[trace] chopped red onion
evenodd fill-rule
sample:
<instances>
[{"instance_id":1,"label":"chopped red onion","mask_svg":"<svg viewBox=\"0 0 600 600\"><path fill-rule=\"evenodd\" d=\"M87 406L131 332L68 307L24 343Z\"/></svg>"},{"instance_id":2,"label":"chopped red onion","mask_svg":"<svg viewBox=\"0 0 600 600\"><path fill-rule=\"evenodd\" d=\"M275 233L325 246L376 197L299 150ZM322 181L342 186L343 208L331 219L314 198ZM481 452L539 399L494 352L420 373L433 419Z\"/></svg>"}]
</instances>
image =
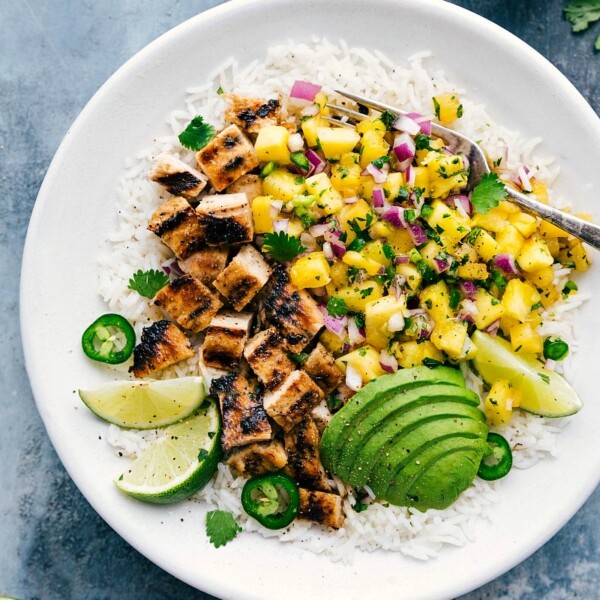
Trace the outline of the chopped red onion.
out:
<instances>
[{"instance_id":1,"label":"chopped red onion","mask_svg":"<svg viewBox=\"0 0 600 600\"><path fill-rule=\"evenodd\" d=\"M353 204L357 202L358 201L358 197L356 196L351 196L353 197L344 198L343 200L345 204Z\"/></svg>"},{"instance_id":2,"label":"chopped red onion","mask_svg":"<svg viewBox=\"0 0 600 600\"><path fill-rule=\"evenodd\" d=\"M405 172L406 184L411 187L414 187L416 180L416 169L411 166L413 165L409 164Z\"/></svg>"},{"instance_id":3,"label":"chopped red onion","mask_svg":"<svg viewBox=\"0 0 600 600\"><path fill-rule=\"evenodd\" d=\"M486 332L492 336L496 336L500 326L500 320L496 320L490 325L486 328Z\"/></svg>"},{"instance_id":4,"label":"chopped red onion","mask_svg":"<svg viewBox=\"0 0 600 600\"><path fill-rule=\"evenodd\" d=\"M402 312L398 311L391 316L388 321L387 327L390 332L395 332L402 331L405 326L405 320Z\"/></svg>"},{"instance_id":5,"label":"chopped red onion","mask_svg":"<svg viewBox=\"0 0 600 600\"><path fill-rule=\"evenodd\" d=\"M418 134L421 130L421 125L407 115L399 115L397 119L392 123L392 127L397 130L408 133L413 136Z\"/></svg>"},{"instance_id":6,"label":"chopped red onion","mask_svg":"<svg viewBox=\"0 0 600 600\"><path fill-rule=\"evenodd\" d=\"M406 161L414 158L416 151L415 143L412 137L407 133L402 133L395 136L393 144L393 150L400 162Z\"/></svg>"},{"instance_id":7,"label":"chopped red onion","mask_svg":"<svg viewBox=\"0 0 600 600\"><path fill-rule=\"evenodd\" d=\"M402 264L406 264L410 262L410 259L408 255L404 255L400 254L402 255L396 255L394 261L396 265Z\"/></svg>"},{"instance_id":8,"label":"chopped red onion","mask_svg":"<svg viewBox=\"0 0 600 600\"><path fill-rule=\"evenodd\" d=\"M329 243L331 243L332 250L336 258L342 258L346 252L346 249L345 244L338 240L333 240Z\"/></svg>"},{"instance_id":9,"label":"chopped red onion","mask_svg":"<svg viewBox=\"0 0 600 600\"><path fill-rule=\"evenodd\" d=\"M176 259L168 259L161 264L161 267L165 274L174 278L176 278L184 274L184 273Z\"/></svg>"},{"instance_id":10,"label":"chopped red onion","mask_svg":"<svg viewBox=\"0 0 600 600\"><path fill-rule=\"evenodd\" d=\"M446 259L442 259L435 257L434 260L435 269L438 274L440 274L444 272L449 269L451 264L451 260L450 258Z\"/></svg>"},{"instance_id":11,"label":"chopped red onion","mask_svg":"<svg viewBox=\"0 0 600 600\"><path fill-rule=\"evenodd\" d=\"M467 321L474 324L475 316L479 313L477 305L471 299L466 299L461 302L460 306L460 310L456 318L460 321Z\"/></svg>"},{"instance_id":12,"label":"chopped red onion","mask_svg":"<svg viewBox=\"0 0 600 600\"><path fill-rule=\"evenodd\" d=\"M386 220L395 227L399 228L406 226L406 222L404 216L404 208L397 206L392 206L382 215L382 219Z\"/></svg>"},{"instance_id":13,"label":"chopped red onion","mask_svg":"<svg viewBox=\"0 0 600 600\"><path fill-rule=\"evenodd\" d=\"M419 246L427 242L428 238L426 233L424 229L420 225L416 223L408 223L407 226L408 231L413 242L415 246Z\"/></svg>"},{"instance_id":14,"label":"chopped red onion","mask_svg":"<svg viewBox=\"0 0 600 600\"><path fill-rule=\"evenodd\" d=\"M342 317L334 317L327 313L323 317L324 325L329 331L337 336L342 339L346 336L346 327L348 323L348 319L346 316Z\"/></svg>"},{"instance_id":15,"label":"chopped red onion","mask_svg":"<svg viewBox=\"0 0 600 600\"><path fill-rule=\"evenodd\" d=\"M351 390L355 391L359 391L363 386L362 376L360 374L352 365L348 364L346 367L346 374L345 383Z\"/></svg>"},{"instance_id":16,"label":"chopped red onion","mask_svg":"<svg viewBox=\"0 0 600 600\"><path fill-rule=\"evenodd\" d=\"M275 232L280 233L278 232L283 232L287 233L287 231L289 223L289 219L279 219L273 221L273 227Z\"/></svg>"},{"instance_id":17,"label":"chopped red onion","mask_svg":"<svg viewBox=\"0 0 600 600\"><path fill-rule=\"evenodd\" d=\"M403 290L402 287L406 282L406 278L402 275L395 274L394 279L395 298L397 301L401 298Z\"/></svg>"},{"instance_id":18,"label":"chopped red onion","mask_svg":"<svg viewBox=\"0 0 600 600\"><path fill-rule=\"evenodd\" d=\"M365 337L358 327L354 318L348 318L348 338L351 345L356 345L360 344L365 341Z\"/></svg>"},{"instance_id":19,"label":"chopped red onion","mask_svg":"<svg viewBox=\"0 0 600 600\"><path fill-rule=\"evenodd\" d=\"M497 254L493 259L493 264L503 271L509 274L518 274L518 268L516 264L515 258L511 254L506 253L502 254Z\"/></svg>"},{"instance_id":20,"label":"chopped red onion","mask_svg":"<svg viewBox=\"0 0 600 600\"><path fill-rule=\"evenodd\" d=\"M460 289L464 296L470 300L474 300L477 295L478 287L471 281L462 281L459 286Z\"/></svg>"},{"instance_id":21,"label":"chopped red onion","mask_svg":"<svg viewBox=\"0 0 600 600\"><path fill-rule=\"evenodd\" d=\"M314 250L317 248L317 244L315 238L309 233L305 231L300 236L300 240L303 245L309 250Z\"/></svg>"},{"instance_id":22,"label":"chopped red onion","mask_svg":"<svg viewBox=\"0 0 600 600\"><path fill-rule=\"evenodd\" d=\"M372 192L373 204L373 208L380 208L384 207L385 197L383 189L379 188L374 188Z\"/></svg>"},{"instance_id":23,"label":"chopped red onion","mask_svg":"<svg viewBox=\"0 0 600 600\"><path fill-rule=\"evenodd\" d=\"M524 191L531 192L533 191L530 181L530 170L525 166L523 165L518 167L517 171L521 186Z\"/></svg>"},{"instance_id":24,"label":"chopped red onion","mask_svg":"<svg viewBox=\"0 0 600 600\"><path fill-rule=\"evenodd\" d=\"M275 200L271 202L270 211L270 217L273 219L277 218L283 207L283 201L279 200Z\"/></svg>"},{"instance_id":25,"label":"chopped red onion","mask_svg":"<svg viewBox=\"0 0 600 600\"><path fill-rule=\"evenodd\" d=\"M330 221L325 223L322 223L311 226L308 230L311 235L316 238L324 236L326 232L331 231L331 225Z\"/></svg>"},{"instance_id":26,"label":"chopped red onion","mask_svg":"<svg viewBox=\"0 0 600 600\"><path fill-rule=\"evenodd\" d=\"M425 310L421 308L416 308L414 309L410 309L408 312L411 317L415 317L425 315L427 314Z\"/></svg>"},{"instance_id":27,"label":"chopped red onion","mask_svg":"<svg viewBox=\"0 0 600 600\"><path fill-rule=\"evenodd\" d=\"M431 118L430 118L419 113L412 112L414 113L408 113L407 117L409 117L413 120L420 125L420 129L421 133L430 136L432 132L431 129Z\"/></svg>"},{"instance_id":28,"label":"chopped red onion","mask_svg":"<svg viewBox=\"0 0 600 600\"><path fill-rule=\"evenodd\" d=\"M468 196L460 194L456 195L449 196L447 200L451 202L456 208L460 214L464 217L469 217L472 213L472 204Z\"/></svg>"},{"instance_id":29,"label":"chopped red onion","mask_svg":"<svg viewBox=\"0 0 600 600\"><path fill-rule=\"evenodd\" d=\"M316 104L310 104L302 109L300 114L303 116L309 116L307 117L316 116L320 111L320 107Z\"/></svg>"},{"instance_id":30,"label":"chopped red onion","mask_svg":"<svg viewBox=\"0 0 600 600\"><path fill-rule=\"evenodd\" d=\"M313 173L318 174L325 170L327 163L323 160L321 158L314 150L308 149L305 154L310 163L313 168Z\"/></svg>"},{"instance_id":31,"label":"chopped red onion","mask_svg":"<svg viewBox=\"0 0 600 600\"><path fill-rule=\"evenodd\" d=\"M398 369L398 363L396 358L385 350L380 351L380 358L379 362L382 369L388 373L395 373Z\"/></svg>"},{"instance_id":32,"label":"chopped red onion","mask_svg":"<svg viewBox=\"0 0 600 600\"><path fill-rule=\"evenodd\" d=\"M326 259L329 260L334 260L335 256L330 242L324 242L323 245L323 251Z\"/></svg>"},{"instance_id":33,"label":"chopped red onion","mask_svg":"<svg viewBox=\"0 0 600 600\"><path fill-rule=\"evenodd\" d=\"M288 148L290 152L295 152L303 150L304 146L304 140L301 134L297 133L294 133L289 136L287 144Z\"/></svg>"},{"instance_id":34,"label":"chopped red onion","mask_svg":"<svg viewBox=\"0 0 600 600\"><path fill-rule=\"evenodd\" d=\"M301 80L296 80L293 85L289 95L291 98L295 98L308 101L313 102L317 93L321 90L322 85L313 84L313 83Z\"/></svg>"},{"instance_id":35,"label":"chopped red onion","mask_svg":"<svg viewBox=\"0 0 600 600\"><path fill-rule=\"evenodd\" d=\"M387 176L389 171L389 163L384 163L381 169L377 167L372 163L369 163L360 175L371 175L375 183L382 184L387 180Z\"/></svg>"}]
</instances>

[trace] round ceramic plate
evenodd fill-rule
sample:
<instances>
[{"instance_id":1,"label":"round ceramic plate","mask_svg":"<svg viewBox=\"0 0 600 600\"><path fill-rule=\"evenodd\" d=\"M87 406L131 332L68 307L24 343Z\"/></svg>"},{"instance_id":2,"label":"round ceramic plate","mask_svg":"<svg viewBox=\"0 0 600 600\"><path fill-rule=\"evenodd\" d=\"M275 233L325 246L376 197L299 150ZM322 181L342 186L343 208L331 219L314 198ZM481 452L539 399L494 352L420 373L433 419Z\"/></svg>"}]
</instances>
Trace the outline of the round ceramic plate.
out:
<instances>
[{"instance_id":1,"label":"round ceramic plate","mask_svg":"<svg viewBox=\"0 0 600 600\"><path fill-rule=\"evenodd\" d=\"M97 255L115 221L113 198L126 158L141 150L155 136L166 116L182 103L185 88L203 81L209 72L233 54L243 63L264 57L268 46L289 40L309 41L314 35L382 51L401 65L415 51L431 49L452 81L470 91L470 97L484 102L497 122L520 131L525 138L544 137L542 153L555 155L563 169L556 190L572 199L576 208L594 212L593 186L598 189L600 122L585 101L558 71L524 43L485 20L447 3L427 0L246 0L227 3L184 23L145 48L113 76L92 99L68 133L50 167L32 214L23 263L21 298L22 331L28 371L39 411L62 462L86 498L118 533L152 561L184 581L221 598L249 599L293 598L365 598L377 590L378 598L450 598L478 587L520 562L547 540L575 513L597 484L600 474L600 444L595 423L600 422L600 405L594 392L597 355L592 350L600 315L591 302L582 309L578 334L580 349L571 379L586 404L584 410L569 424L560 439L560 454L526 471L515 472L503 482L492 525L482 523L475 541L461 548L448 548L436 559L423 563L384 551L356 555L353 565L343 565L303 551L300 547L246 534L218 550L208 543L204 533L204 507L192 502L161 508L138 503L120 494L111 481L123 467L102 438L107 430L80 402L73 390L107 379L106 371L86 359L78 346L82 330L99 314L106 311L97 294ZM582 278L582 286L596 297L600 294L600 270L596 267Z\"/></svg>"}]
</instances>

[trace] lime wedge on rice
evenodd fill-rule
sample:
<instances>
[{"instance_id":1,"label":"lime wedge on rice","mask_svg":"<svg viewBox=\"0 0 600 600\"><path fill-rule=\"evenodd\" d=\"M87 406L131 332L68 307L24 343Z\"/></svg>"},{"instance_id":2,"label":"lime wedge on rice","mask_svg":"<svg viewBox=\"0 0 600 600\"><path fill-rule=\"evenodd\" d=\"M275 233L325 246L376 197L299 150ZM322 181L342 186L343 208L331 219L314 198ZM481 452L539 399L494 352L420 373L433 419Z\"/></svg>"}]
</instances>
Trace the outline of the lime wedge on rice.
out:
<instances>
[{"instance_id":1,"label":"lime wedge on rice","mask_svg":"<svg viewBox=\"0 0 600 600\"><path fill-rule=\"evenodd\" d=\"M202 403L206 395L203 377L184 377L180 379L140 381L123 381L111 382L93 390L79 390L79 395L88 408L99 417L121 427L135 429L153 429L173 424L191 415Z\"/></svg>"},{"instance_id":2,"label":"lime wedge on rice","mask_svg":"<svg viewBox=\"0 0 600 600\"><path fill-rule=\"evenodd\" d=\"M114 482L125 493L141 501L157 504L166 504L181 501L197 492L209 481L216 469L220 456L220 433L221 429L219 411L215 402L207 400L195 415L162 430L163 436L149 447L134 461L129 469Z\"/></svg>"},{"instance_id":3,"label":"lime wedge on rice","mask_svg":"<svg viewBox=\"0 0 600 600\"><path fill-rule=\"evenodd\" d=\"M513 387L522 391L523 395L520 408L532 413L547 417L562 417L574 414L582 408L582 401L574 390L561 375L545 367L536 357L530 354L514 352L510 344L505 340L477 330L473 335L472 339L477 349L473 363L482 378L491 386L497 379L508 379Z\"/></svg>"}]
</instances>

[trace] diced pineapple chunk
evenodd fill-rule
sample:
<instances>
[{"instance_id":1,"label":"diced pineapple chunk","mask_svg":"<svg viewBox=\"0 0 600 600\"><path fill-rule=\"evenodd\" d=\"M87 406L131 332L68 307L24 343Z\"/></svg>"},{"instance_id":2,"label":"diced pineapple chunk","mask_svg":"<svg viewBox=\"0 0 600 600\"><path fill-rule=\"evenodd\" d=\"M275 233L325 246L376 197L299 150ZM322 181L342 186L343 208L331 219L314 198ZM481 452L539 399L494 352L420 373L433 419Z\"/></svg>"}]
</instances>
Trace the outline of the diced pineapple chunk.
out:
<instances>
[{"instance_id":1,"label":"diced pineapple chunk","mask_svg":"<svg viewBox=\"0 0 600 600\"><path fill-rule=\"evenodd\" d=\"M421 286L422 280L422 275L418 269L414 264L410 263L398 264L396 268L396 273L404 277L406 281L406 286L414 293L418 292Z\"/></svg>"},{"instance_id":2,"label":"diced pineapple chunk","mask_svg":"<svg viewBox=\"0 0 600 600\"><path fill-rule=\"evenodd\" d=\"M436 115L440 123L446 126L462 116L462 105L458 96L454 93L445 93L433 96L433 102Z\"/></svg>"},{"instance_id":3,"label":"diced pineapple chunk","mask_svg":"<svg viewBox=\"0 0 600 600\"><path fill-rule=\"evenodd\" d=\"M306 189L303 179L298 177L284 169L276 169L264 178L263 183L263 190L266 195L270 195L277 199L283 200L285 202L291 202L295 196L302 195Z\"/></svg>"},{"instance_id":4,"label":"diced pineapple chunk","mask_svg":"<svg viewBox=\"0 0 600 600\"><path fill-rule=\"evenodd\" d=\"M490 232L499 233L505 230L506 228L511 226L510 222L508 221L506 213L496 208L485 214L477 213L471 218L471 225L474 227L480 227Z\"/></svg>"},{"instance_id":5,"label":"diced pineapple chunk","mask_svg":"<svg viewBox=\"0 0 600 600\"><path fill-rule=\"evenodd\" d=\"M467 338L467 324L463 322L459 322L454 320L446 320L437 322L430 336L431 341L439 350L443 351L451 358L456 359L461 358L464 354L465 343Z\"/></svg>"},{"instance_id":6,"label":"diced pineapple chunk","mask_svg":"<svg viewBox=\"0 0 600 600\"><path fill-rule=\"evenodd\" d=\"M368 343L378 349L382 349L386 347L394 335L394 332L388 330L388 324L391 317L399 313L403 316L406 305L405 296L401 296L397 300L395 296L387 296L370 302L366 304L365 311L365 321L366 339Z\"/></svg>"},{"instance_id":7,"label":"diced pineapple chunk","mask_svg":"<svg viewBox=\"0 0 600 600\"><path fill-rule=\"evenodd\" d=\"M373 178L369 176L361 177L363 195L366 199L373 200L373 189L382 189L385 198L391 202L399 195L400 189L404 184L404 177L402 173L396 172L391 172L388 176L384 184L376 184Z\"/></svg>"},{"instance_id":8,"label":"diced pineapple chunk","mask_svg":"<svg viewBox=\"0 0 600 600\"><path fill-rule=\"evenodd\" d=\"M273 232L273 219L271 215L272 202L274 201L273 197L269 195L265 196L259 196L254 199L252 205L252 213L255 233L258 234Z\"/></svg>"},{"instance_id":9,"label":"diced pineapple chunk","mask_svg":"<svg viewBox=\"0 0 600 600\"><path fill-rule=\"evenodd\" d=\"M354 220L362 230L366 228L368 221L375 219L371 208L365 200L359 199L356 203L350 204L344 206L339 213L338 218L342 231L346 233L347 236L346 241L348 245L351 242L357 237L351 224Z\"/></svg>"},{"instance_id":10,"label":"diced pineapple chunk","mask_svg":"<svg viewBox=\"0 0 600 600\"><path fill-rule=\"evenodd\" d=\"M332 187L331 182L326 173L320 173L310 177L305 180L305 185L308 193L317 197L315 208L319 210L319 216L325 216L339 212L344 207L344 203L339 192Z\"/></svg>"},{"instance_id":11,"label":"diced pineapple chunk","mask_svg":"<svg viewBox=\"0 0 600 600\"><path fill-rule=\"evenodd\" d=\"M416 150L416 161L417 165L421 166L429 153L430 149L435 150L439 150L444 147L444 141L440 138L432 138L429 142L429 149L423 149L421 150Z\"/></svg>"},{"instance_id":12,"label":"diced pineapple chunk","mask_svg":"<svg viewBox=\"0 0 600 600\"><path fill-rule=\"evenodd\" d=\"M454 312L450 306L450 296L448 286L445 281L442 280L423 289L420 295L421 307L426 310L431 317L436 323L441 322L454 317Z\"/></svg>"},{"instance_id":13,"label":"diced pineapple chunk","mask_svg":"<svg viewBox=\"0 0 600 600\"><path fill-rule=\"evenodd\" d=\"M488 269L486 265L482 263L468 263L459 266L456 270L457 277L467 280L485 280L489 277L489 273Z\"/></svg>"},{"instance_id":14,"label":"diced pineapple chunk","mask_svg":"<svg viewBox=\"0 0 600 600\"><path fill-rule=\"evenodd\" d=\"M347 251L342 258L343 262L352 267L365 270L367 274L371 276L379 274L383 268L381 264L377 261L367 257L356 251Z\"/></svg>"},{"instance_id":15,"label":"diced pineapple chunk","mask_svg":"<svg viewBox=\"0 0 600 600\"><path fill-rule=\"evenodd\" d=\"M415 176L413 189L416 188L420 188L426 190L430 189L430 181L429 172L427 167L421 166L411 167L415 171Z\"/></svg>"},{"instance_id":16,"label":"diced pineapple chunk","mask_svg":"<svg viewBox=\"0 0 600 600\"><path fill-rule=\"evenodd\" d=\"M559 259L561 263L566 264L572 263L576 271L583 272L590 268L591 262L581 242L577 240L573 240L568 249L562 250L559 254Z\"/></svg>"},{"instance_id":17,"label":"diced pineapple chunk","mask_svg":"<svg viewBox=\"0 0 600 600\"><path fill-rule=\"evenodd\" d=\"M321 335L319 340L332 354L337 355L341 354L344 348L345 340L332 332L326 329L325 329Z\"/></svg>"},{"instance_id":18,"label":"diced pineapple chunk","mask_svg":"<svg viewBox=\"0 0 600 600\"><path fill-rule=\"evenodd\" d=\"M535 195L536 199L540 202L547 204L549 203L549 199L547 186L543 183L535 178L531 178L530 183L532 190L533 195Z\"/></svg>"},{"instance_id":19,"label":"diced pineapple chunk","mask_svg":"<svg viewBox=\"0 0 600 600\"><path fill-rule=\"evenodd\" d=\"M554 285L551 284L547 286L539 289L542 305L547 308L553 305L559 298L559 292Z\"/></svg>"},{"instance_id":20,"label":"diced pineapple chunk","mask_svg":"<svg viewBox=\"0 0 600 600\"><path fill-rule=\"evenodd\" d=\"M433 210L426 218L427 223L435 230L440 233L440 237L445 246L454 246L464 238L470 230L469 223L469 218L462 215L456 210L449 207L440 200L435 200L431 205Z\"/></svg>"},{"instance_id":21,"label":"diced pineapple chunk","mask_svg":"<svg viewBox=\"0 0 600 600\"><path fill-rule=\"evenodd\" d=\"M443 248L437 244L434 240L430 240L425 246L420 249L420 253L423 259L430 268L436 270L436 264L435 260L440 254L444 253Z\"/></svg>"},{"instance_id":22,"label":"diced pineapple chunk","mask_svg":"<svg viewBox=\"0 0 600 600\"><path fill-rule=\"evenodd\" d=\"M379 352L370 345L366 345L335 360L336 364L345 374L347 365L351 365L360 375L364 384L377 378L385 373L379 362Z\"/></svg>"},{"instance_id":23,"label":"diced pineapple chunk","mask_svg":"<svg viewBox=\"0 0 600 600\"><path fill-rule=\"evenodd\" d=\"M336 295L345 301L347 307L350 311L357 312L364 312L367 303L380 298L383 296L383 286L378 282L373 280L369 280L361 283L356 283L346 287L337 290Z\"/></svg>"},{"instance_id":24,"label":"diced pineapple chunk","mask_svg":"<svg viewBox=\"0 0 600 600\"><path fill-rule=\"evenodd\" d=\"M492 236L484 230L480 229L478 234L473 242L473 246L476 251L483 260L489 261L500 252L500 246Z\"/></svg>"},{"instance_id":25,"label":"diced pineapple chunk","mask_svg":"<svg viewBox=\"0 0 600 600\"><path fill-rule=\"evenodd\" d=\"M364 169L368 164L377 159L387 155L389 151L389 144L383 137L385 132L383 132L376 130L369 130L364 133L361 140L360 159L360 166Z\"/></svg>"},{"instance_id":26,"label":"diced pineapple chunk","mask_svg":"<svg viewBox=\"0 0 600 600\"><path fill-rule=\"evenodd\" d=\"M507 253L516 256L520 251L525 241L525 239L518 230L511 225L509 223L506 228L496 234L496 241L500 248L500 253Z\"/></svg>"},{"instance_id":27,"label":"diced pineapple chunk","mask_svg":"<svg viewBox=\"0 0 600 600\"><path fill-rule=\"evenodd\" d=\"M300 220L296 218L291 218L288 223L287 234L291 236L299 237L305 230Z\"/></svg>"},{"instance_id":28,"label":"diced pineapple chunk","mask_svg":"<svg viewBox=\"0 0 600 600\"><path fill-rule=\"evenodd\" d=\"M539 288L543 288L551 285L554 279L554 269L550 266L548 266L533 272L524 274L526 280L530 282L534 287Z\"/></svg>"},{"instance_id":29,"label":"diced pineapple chunk","mask_svg":"<svg viewBox=\"0 0 600 600\"><path fill-rule=\"evenodd\" d=\"M433 198L441 198L445 197L452 192L457 192L466 185L468 177L462 158L460 156L430 151L423 161L423 165L427 166L429 177L429 195Z\"/></svg>"},{"instance_id":30,"label":"diced pineapple chunk","mask_svg":"<svg viewBox=\"0 0 600 600\"><path fill-rule=\"evenodd\" d=\"M570 236L567 232L554 225L548 221L542 220L539 227L540 234L545 238L564 238Z\"/></svg>"},{"instance_id":31,"label":"diced pineapple chunk","mask_svg":"<svg viewBox=\"0 0 600 600\"><path fill-rule=\"evenodd\" d=\"M484 411L489 424L496 427L509 422L512 415L512 410L520 405L522 397L522 392L512 387L508 380L498 379L493 384L484 402Z\"/></svg>"},{"instance_id":32,"label":"diced pineapple chunk","mask_svg":"<svg viewBox=\"0 0 600 600\"><path fill-rule=\"evenodd\" d=\"M348 285L347 275L349 267L345 263L340 260L336 260L333 264L330 269L331 282L333 283L336 288L343 287Z\"/></svg>"},{"instance_id":33,"label":"diced pineapple chunk","mask_svg":"<svg viewBox=\"0 0 600 600\"><path fill-rule=\"evenodd\" d=\"M513 279L508 282L501 301L504 309L504 314L521 322L525 322L530 314L533 306L540 302L540 296L536 289L530 284L517 279Z\"/></svg>"},{"instance_id":34,"label":"diced pineapple chunk","mask_svg":"<svg viewBox=\"0 0 600 600\"><path fill-rule=\"evenodd\" d=\"M339 158L343 153L351 152L360 140L360 135L353 129L345 127L326 127L324 128L317 128L317 134L319 145L324 154L325 158L330 159L334 159Z\"/></svg>"},{"instance_id":35,"label":"diced pineapple chunk","mask_svg":"<svg viewBox=\"0 0 600 600\"><path fill-rule=\"evenodd\" d=\"M302 131L309 147L313 148L317 146L318 142L317 131L318 128L330 127L330 123L321 117L322 116L317 115L304 120L301 125Z\"/></svg>"},{"instance_id":36,"label":"diced pineapple chunk","mask_svg":"<svg viewBox=\"0 0 600 600\"><path fill-rule=\"evenodd\" d=\"M537 228L537 219L531 215L521 212L509 215L509 220L516 229L526 238L530 237L536 232Z\"/></svg>"},{"instance_id":37,"label":"diced pineapple chunk","mask_svg":"<svg viewBox=\"0 0 600 600\"><path fill-rule=\"evenodd\" d=\"M510 330L510 336L512 348L517 352L523 352L537 354L541 353L543 350L543 337L536 331L534 326L528 322L513 326Z\"/></svg>"},{"instance_id":38,"label":"diced pineapple chunk","mask_svg":"<svg viewBox=\"0 0 600 600\"><path fill-rule=\"evenodd\" d=\"M534 236L526 239L519 253L516 258L521 269L527 272L532 272L537 271L544 267L552 265L554 260L544 240L535 234Z\"/></svg>"},{"instance_id":39,"label":"diced pineapple chunk","mask_svg":"<svg viewBox=\"0 0 600 600\"><path fill-rule=\"evenodd\" d=\"M380 240L375 240L370 242L369 242L360 250L360 254L369 259L375 261L381 265L385 267L389 266L390 262L390 258L387 257L384 248L384 243Z\"/></svg>"},{"instance_id":40,"label":"diced pineapple chunk","mask_svg":"<svg viewBox=\"0 0 600 600\"><path fill-rule=\"evenodd\" d=\"M394 250L395 254L408 254L411 249L414 248L414 243L409 233L406 229L396 229L392 227L392 232L387 237L387 242Z\"/></svg>"},{"instance_id":41,"label":"diced pineapple chunk","mask_svg":"<svg viewBox=\"0 0 600 600\"><path fill-rule=\"evenodd\" d=\"M313 252L297 259L290 270L290 277L293 284L300 289L321 287L327 285L331 280L329 264L323 252Z\"/></svg>"},{"instance_id":42,"label":"diced pineapple chunk","mask_svg":"<svg viewBox=\"0 0 600 600\"><path fill-rule=\"evenodd\" d=\"M474 318L476 327L481 330L484 330L497 320L501 318L504 312L503 306L501 302L484 289L479 288L475 299L475 303L477 307L477 313Z\"/></svg>"},{"instance_id":43,"label":"diced pineapple chunk","mask_svg":"<svg viewBox=\"0 0 600 600\"><path fill-rule=\"evenodd\" d=\"M386 127L382 120L381 120L380 116L373 116L365 119L359 122L356 126L356 131L363 135L370 131L374 131L378 132L383 135L386 131Z\"/></svg>"},{"instance_id":44,"label":"diced pineapple chunk","mask_svg":"<svg viewBox=\"0 0 600 600\"><path fill-rule=\"evenodd\" d=\"M359 154L351 152L343 155L338 163L333 164L330 178L332 186L342 194L346 198L358 195L361 185L361 174L362 170L358 164Z\"/></svg>"},{"instance_id":45,"label":"diced pineapple chunk","mask_svg":"<svg viewBox=\"0 0 600 600\"><path fill-rule=\"evenodd\" d=\"M266 162L273 161L279 164L290 164L290 152L288 148L288 142L290 133L288 129L282 126L271 125L260 128L255 144L255 149L260 162Z\"/></svg>"},{"instance_id":46,"label":"diced pineapple chunk","mask_svg":"<svg viewBox=\"0 0 600 600\"><path fill-rule=\"evenodd\" d=\"M405 368L409 368L423 364L423 360L427 358L443 362L444 358L442 353L431 341L427 340L419 343L415 341L400 342L395 342L391 347L391 352L397 359L400 367Z\"/></svg>"}]
</instances>

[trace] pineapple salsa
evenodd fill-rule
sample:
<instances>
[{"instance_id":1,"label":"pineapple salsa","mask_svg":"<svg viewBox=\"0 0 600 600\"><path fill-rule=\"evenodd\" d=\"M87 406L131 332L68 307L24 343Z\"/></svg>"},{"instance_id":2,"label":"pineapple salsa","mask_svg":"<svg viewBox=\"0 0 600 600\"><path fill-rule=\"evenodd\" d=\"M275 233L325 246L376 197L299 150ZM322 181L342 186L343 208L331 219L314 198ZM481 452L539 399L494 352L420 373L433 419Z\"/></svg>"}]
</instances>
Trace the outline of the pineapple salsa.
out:
<instances>
[{"instance_id":1,"label":"pineapple salsa","mask_svg":"<svg viewBox=\"0 0 600 600\"><path fill-rule=\"evenodd\" d=\"M487 423L493 427L509 422L513 409L519 407L550 416L563 416L530 396L541 386L549 386L555 362L565 357L569 346L558 338L544 338L540 331L544 311L561 299L578 291L572 280L560 290L554 285L556 264L581 273L590 263L582 243L554 226L524 212L506 200L505 184L548 203L547 187L525 166L511 179L500 179L497 173L486 175L470 194L464 192L470 168L466 157L449 152L442 139L431 136L431 118L415 113L398 117L390 113L367 115L353 127L332 122L328 96L317 86L297 81L310 90L298 112L295 126L270 125L260 129L254 146L260 163L263 193L251 202L256 241L273 259L290 263L290 281L298 288L310 291L319 300L326 329L320 338L345 375L346 386L354 393L383 374L421 365L432 367L475 360L490 351L516 361L513 368L485 377L489 369L478 369L491 388L484 402ZM441 125L450 125L462 116L463 107L457 94L447 93L432 98L432 109ZM535 387L521 385L510 373L522 374L528 361ZM492 168L499 170L502 161L490 161Z\"/></svg>"}]
</instances>

